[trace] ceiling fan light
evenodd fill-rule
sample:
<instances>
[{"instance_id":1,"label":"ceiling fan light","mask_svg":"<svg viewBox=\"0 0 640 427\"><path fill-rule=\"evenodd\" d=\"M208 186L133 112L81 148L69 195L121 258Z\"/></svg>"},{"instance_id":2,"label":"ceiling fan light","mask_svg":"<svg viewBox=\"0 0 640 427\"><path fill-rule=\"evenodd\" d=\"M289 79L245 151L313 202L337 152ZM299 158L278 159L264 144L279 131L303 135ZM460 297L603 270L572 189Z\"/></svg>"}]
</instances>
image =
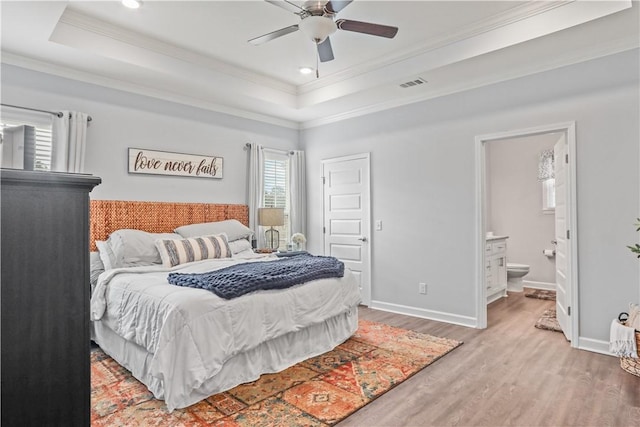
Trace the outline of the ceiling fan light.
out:
<instances>
[{"instance_id":1,"label":"ceiling fan light","mask_svg":"<svg viewBox=\"0 0 640 427\"><path fill-rule=\"evenodd\" d=\"M309 16L301 21L298 26L301 31L309 38L317 44L322 43L325 39L336 31L337 27L332 18L323 16Z\"/></svg>"},{"instance_id":2,"label":"ceiling fan light","mask_svg":"<svg viewBox=\"0 0 640 427\"><path fill-rule=\"evenodd\" d=\"M142 2L139 0L122 0L122 4L127 7L132 9L136 9L140 7Z\"/></svg>"}]
</instances>

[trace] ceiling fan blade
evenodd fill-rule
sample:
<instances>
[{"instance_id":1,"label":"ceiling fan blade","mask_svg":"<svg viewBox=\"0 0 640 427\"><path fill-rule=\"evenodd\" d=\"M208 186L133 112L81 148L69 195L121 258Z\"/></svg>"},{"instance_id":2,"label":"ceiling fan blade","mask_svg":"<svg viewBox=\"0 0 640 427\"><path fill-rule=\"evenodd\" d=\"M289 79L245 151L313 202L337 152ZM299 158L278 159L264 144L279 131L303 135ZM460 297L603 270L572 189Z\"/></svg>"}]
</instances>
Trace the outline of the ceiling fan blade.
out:
<instances>
[{"instance_id":1,"label":"ceiling fan blade","mask_svg":"<svg viewBox=\"0 0 640 427\"><path fill-rule=\"evenodd\" d=\"M289 34L298 30L298 26L297 24L289 26L264 35L248 40L248 42L254 45L259 45L267 42L282 36Z\"/></svg>"},{"instance_id":2,"label":"ceiling fan blade","mask_svg":"<svg viewBox=\"0 0 640 427\"><path fill-rule=\"evenodd\" d=\"M342 0L344 1L336 0L331 0L327 2L327 3L324 7L325 11L332 14L335 14L339 12L351 3L354 0Z\"/></svg>"},{"instance_id":3,"label":"ceiling fan blade","mask_svg":"<svg viewBox=\"0 0 640 427\"><path fill-rule=\"evenodd\" d=\"M296 14L301 12L305 12L305 9L287 0L263 0L266 2L274 5Z\"/></svg>"},{"instance_id":4,"label":"ceiling fan blade","mask_svg":"<svg viewBox=\"0 0 640 427\"><path fill-rule=\"evenodd\" d=\"M327 37L324 42L317 45L318 54L321 62L327 62L333 60L334 56L331 44L329 37Z\"/></svg>"},{"instance_id":5,"label":"ceiling fan blade","mask_svg":"<svg viewBox=\"0 0 640 427\"><path fill-rule=\"evenodd\" d=\"M398 27L387 26L378 24L342 19L336 20L336 24L339 29L349 31L389 38L394 38L398 31Z\"/></svg>"}]
</instances>

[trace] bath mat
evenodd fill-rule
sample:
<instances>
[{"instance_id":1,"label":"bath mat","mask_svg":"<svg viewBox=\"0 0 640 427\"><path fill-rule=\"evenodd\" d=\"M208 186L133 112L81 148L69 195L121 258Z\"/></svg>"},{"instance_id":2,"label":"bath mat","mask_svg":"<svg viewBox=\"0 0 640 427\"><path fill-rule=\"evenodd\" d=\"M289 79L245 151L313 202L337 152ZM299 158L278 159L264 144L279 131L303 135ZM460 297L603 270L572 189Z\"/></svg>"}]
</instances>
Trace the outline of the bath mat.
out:
<instances>
[{"instance_id":1,"label":"bath mat","mask_svg":"<svg viewBox=\"0 0 640 427\"><path fill-rule=\"evenodd\" d=\"M91 421L92 426L222 426L262 426L266 427L295 426L330 426L345 418L459 346L463 343L360 319L359 328L353 336L335 349L317 357L308 359L278 373L263 375L258 380L212 396L189 407L168 413L163 401L154 399L151 393L128 372L98 348L91 351L92 386Z\"/></svg>"},{"instance_id":2,"label":"bath mat","mask_svg":"<svg viewBox=\"0 0 640 427\"><path fill-rule=\"evenodd\" d=\"M562 332L560 325L557 320L556 315L556 308L551 308L546 310L545 310L541 316L538 320L535 325L536 328L558 332Z\"/></svg>"},{"instance_id":3,"label":"bath mat","mask_svg":"<svg viewBox=\"0 0 640 427\"><path fill-rule=\"evenodd\" d=\"M545 300L555 300L556 298L556 292L552 290L534 289L528 289L525 293L525 297L540 299Z\"/></svg>"}]
</instances>

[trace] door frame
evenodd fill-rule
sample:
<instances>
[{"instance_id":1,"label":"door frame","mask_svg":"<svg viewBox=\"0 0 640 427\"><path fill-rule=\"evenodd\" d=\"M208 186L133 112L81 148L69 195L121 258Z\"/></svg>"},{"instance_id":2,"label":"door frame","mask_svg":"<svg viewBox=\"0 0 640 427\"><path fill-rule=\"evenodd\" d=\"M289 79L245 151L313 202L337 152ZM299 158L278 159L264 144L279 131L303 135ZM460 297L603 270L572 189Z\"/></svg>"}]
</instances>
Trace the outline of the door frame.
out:
<instances>
[{"instance_id":1,"label":"door frame","mask_svg":"<svg viewBox=\"0 0 640 427\"><path fill-rule=\"evenodd\" d=\"M568 183L569 193L567 203L567 217L569 221L568 228L571 237L568 246L569 250L568 263L568 285L571 291L571 297L569 302L571 309L571 334L570 338L572 347L578 347L579 335L579 312L578 297L579 287L577 262L578 256L577 210L576 169L576 138L575 121L566 122L476 136L475 141L476 199L476 327L482 329L487 327L486 281L485 268L486 205L486 143L491 141L538 135L555 132L562 132L566 135L569 160L567 167L568 171Z\"/></svg>"},{"instance_id":2,"label":"door frame","mask_svg":"<svg viewBox=\"0 0 640 427\"><path fill-rule=\"evenodd\" d=\"M367 241L363 248L366 252L368 262L366 267L366 271L368 280L362 284L362 299L361 304L369 307L371 303L372 286L371 283L372 279L371 272L371 247L372 243L371 224L372 213L371 204L371 169L370 152L337 157L321 160L321 179L325 180L325 165L331 163L363 159L367 162L367 167L368 217L368 230L362 230L366 233ZM322 227L325 227L326 214L325 195L326 185L322 184ZM323 254L326 255L324 252L326 235L323 230L322 234L323 238Z\"/></svg>"}]
</instances>

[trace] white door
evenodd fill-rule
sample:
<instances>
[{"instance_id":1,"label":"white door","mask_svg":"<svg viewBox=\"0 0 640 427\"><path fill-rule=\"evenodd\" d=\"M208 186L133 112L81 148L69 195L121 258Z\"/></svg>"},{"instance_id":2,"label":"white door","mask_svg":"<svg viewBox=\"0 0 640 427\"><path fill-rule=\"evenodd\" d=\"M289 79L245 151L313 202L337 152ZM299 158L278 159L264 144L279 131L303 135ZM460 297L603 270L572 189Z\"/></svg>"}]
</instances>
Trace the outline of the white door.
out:
<instances>
[{"instance_id":1,"label":"white door","mask_svg":"<svg viewBox=\"0 0 640 427\"><path fill-rule=\"evenodd\" d=\"M568 190L567 146L566 137L563 136L554 146L555 195L556 199L555 216L555 238L557 243L556 250L556 313L557 319L567 339L571 340L570 302L571 298L571 281L569 263L570 248L568 231L570 227L568 212Z\"/></svg>"},{"instance_id":2,"label":"white door","mask_svg":"<svg viewBox=\"0 0 640 427\"><path fill-rule=\"evenodd\" d=\"M370 306L371 296L370 271L370 249L369 242L370 220L369 153L326 160L322 162L323 181L324 227L324 254L333 256L344 262L345 266L351 270L359 282L362 304Z\"/></svg>"}]
</instances>

